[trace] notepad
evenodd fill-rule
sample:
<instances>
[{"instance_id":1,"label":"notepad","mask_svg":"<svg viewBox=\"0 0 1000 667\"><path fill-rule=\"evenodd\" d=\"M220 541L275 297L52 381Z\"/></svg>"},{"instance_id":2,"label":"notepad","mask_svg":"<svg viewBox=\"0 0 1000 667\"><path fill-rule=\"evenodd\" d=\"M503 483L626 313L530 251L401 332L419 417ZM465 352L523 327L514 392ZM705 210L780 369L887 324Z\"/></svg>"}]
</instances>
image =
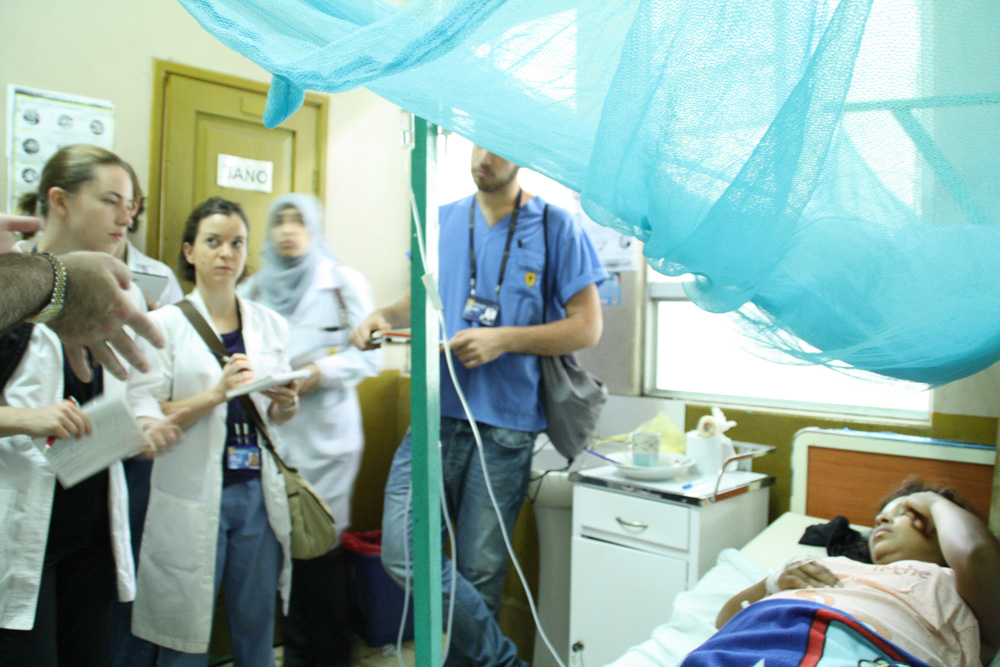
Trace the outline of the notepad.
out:
<instances>
[{"instance_id":1,"label":"notepad","mask_svg":"<svg viewBox=\"0 0 1000 667\"><path fill-rule=\"evenodd\" d=\"M286 385L293 380L299 380L307 378L310 374L309 370L302 369L297 371L291 371L269 375L259 378L247 384L229 390L226 394L228 400L253 392L263 391L275 386Z\"/></svg>"},{"instance_id":2,"label":"notepad","mask_svg":"<svg viewBox=\"0 0 1000 667\"><path fill-rule=\"evenodd\" d=\"M168 277L163 275L151 274L132 270L132 280L140 289L145 297L154 303L159 301L168 285Z\"/></svg>"},{"instance_id":3,"label":"notepad","mask_svg":"<svg viewBox=\"0 0 1000 667\"><path fill-rule=\"evenodd\" d=\"M60 439L45 447L43 452L64 488L68 488L107 468L115 462L133 455L144 449L144 438L140 427L126 402L121 397L101 396L83 406L82 410L92 424L92 433L78 438Z\"/></svg>"}]
</instances>

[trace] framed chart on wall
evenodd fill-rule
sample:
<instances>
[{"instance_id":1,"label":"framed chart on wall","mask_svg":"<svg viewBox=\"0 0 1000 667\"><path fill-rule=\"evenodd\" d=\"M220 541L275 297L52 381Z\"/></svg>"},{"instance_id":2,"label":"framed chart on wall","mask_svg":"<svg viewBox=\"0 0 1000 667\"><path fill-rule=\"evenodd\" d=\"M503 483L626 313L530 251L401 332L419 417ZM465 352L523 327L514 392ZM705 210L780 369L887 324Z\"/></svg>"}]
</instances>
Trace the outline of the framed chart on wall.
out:
<instances>
[{"instance_id":1,"label":"framed chart on wall","mask_svg":"<svg viewBox=\"0 0 1000 667\"><path fill-rule=\"evenodd\" d=\"M8 194L7 211L16 211L16 201L23 194L36 189L45 163L54 153L64 146L76 143L90 143L113 151L114 141L114 106L111 102L63 93L42 90L10 84L8 88L7 121Z\"/></svg>"}]
</instances>

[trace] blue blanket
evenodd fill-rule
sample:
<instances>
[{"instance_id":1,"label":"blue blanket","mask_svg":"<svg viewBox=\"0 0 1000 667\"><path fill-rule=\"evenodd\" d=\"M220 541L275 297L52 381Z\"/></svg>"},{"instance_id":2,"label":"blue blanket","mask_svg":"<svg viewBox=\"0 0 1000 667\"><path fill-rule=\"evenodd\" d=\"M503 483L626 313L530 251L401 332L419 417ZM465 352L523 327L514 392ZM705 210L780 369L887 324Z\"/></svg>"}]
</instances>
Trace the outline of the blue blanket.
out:
<instances>
[{"instance_id":1,"label":"blue blanket","mask_svg":"<svg viewBox=\"0 0 1000 667\"><path fill-rule=\"evenodd\" d=\"M852 617L827 606L806 601L775 599L762 601L745 608L711 638L685 658L680 667L931 667L883 638Z\"/></svg>"}]
</instances>

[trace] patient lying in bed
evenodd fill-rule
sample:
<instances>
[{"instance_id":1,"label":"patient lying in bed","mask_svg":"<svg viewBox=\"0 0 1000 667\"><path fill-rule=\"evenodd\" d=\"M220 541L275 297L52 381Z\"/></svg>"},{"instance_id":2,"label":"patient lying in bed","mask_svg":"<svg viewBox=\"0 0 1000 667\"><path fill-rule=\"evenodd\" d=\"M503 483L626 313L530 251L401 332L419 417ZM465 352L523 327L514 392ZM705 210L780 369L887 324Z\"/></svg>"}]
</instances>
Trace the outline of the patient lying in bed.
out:
<instances>
[{"instance_id":1,"label":"patient lying in bed","mask_svg":"<svg viewBox=\"0 0 1000 667\"><path fill-rule=\"evenodd\" d=\"M885 500L869 540L872 566L842 558L798 559L730 599L716 618L721 630L685 658L681 667L765 667L845 665L862 666L890 665L975 667L990 662L1000 645L1000 543L990 534L984 523L951 492L937 491L917 482L908 482Z\"/></svg>"}]
</instances>

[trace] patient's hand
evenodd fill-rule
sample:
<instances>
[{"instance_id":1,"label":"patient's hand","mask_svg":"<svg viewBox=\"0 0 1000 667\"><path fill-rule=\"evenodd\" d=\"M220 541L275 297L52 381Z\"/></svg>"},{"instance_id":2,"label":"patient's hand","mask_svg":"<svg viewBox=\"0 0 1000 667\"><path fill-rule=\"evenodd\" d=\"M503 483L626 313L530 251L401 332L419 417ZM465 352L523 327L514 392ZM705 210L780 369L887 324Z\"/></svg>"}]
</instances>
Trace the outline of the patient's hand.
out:
<instances>
[{"instance_id":1,"label":"patient's hand","mask_svg":"<svg viewBox=\"0 0 1000 667\"><path fill-rule=\"evenodd\" d=\"M902 500L903 511L910 516L913 528L928 537L933 537L937 534L931 508L934 504L944 500L942 496L931 491L924 491L905 496Z\"/></svg>"},{"instance_id":2,"label":"patient's hand","mask_svg":"<svg viewBox=\"0 0 1000 667\"><path fill-rule=\"evenodd\" d=\"M798 558L790 561L781 569L767 578L767 594L771 595L782 590L822 588L831 587L841 587L842 585L836 575L823 564L811 558Z\"/></svg>"}]
</instances>

